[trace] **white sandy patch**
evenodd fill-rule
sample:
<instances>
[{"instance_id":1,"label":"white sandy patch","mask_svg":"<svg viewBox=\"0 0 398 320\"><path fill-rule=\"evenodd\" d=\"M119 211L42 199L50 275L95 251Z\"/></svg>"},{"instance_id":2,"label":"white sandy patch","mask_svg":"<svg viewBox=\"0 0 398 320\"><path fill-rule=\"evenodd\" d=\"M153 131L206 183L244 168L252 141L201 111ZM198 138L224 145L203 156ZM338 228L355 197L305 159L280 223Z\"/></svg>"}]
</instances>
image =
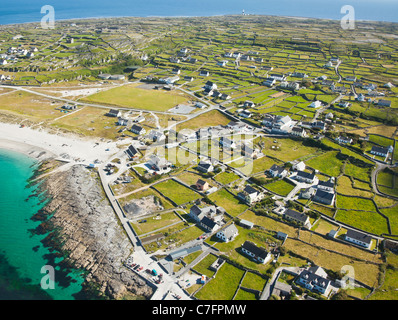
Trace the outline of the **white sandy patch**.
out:
<instances>
[{"instance_id":1,"label":"white sandy patch","mask_svg":"<svg viewBox=\"0 0 398 320\"><path fill-rule=\"evenodd\" d=\"M87 165L97 160L101 162L109 161L112 156L121 151L117 146L116 142L110 142L91 139L83 139L71 136L60 135L51 134L43 130L35 130L28 127L21 128L19 125L3 123L0 123L0 148L17 151L28 155L34 151L34 158L40 152L44 150L48 152L47 156L53 156L56 158L60 158ZM129 143L126 140L123 144Z\"/></svg>"},{"instance_id":2,"label":"white sandy patch","mask_svg":"<svg viewBox=\"0 0 398 320\"><path fill-rule=\"evenodd\" d=\"M63 95L62 96L62 98L66 97L70 97L87 96L94 94L106 89L110 89L108 88L86 88L85 89L69 90L47 91L50 92Z\"/></svg>"}]
</instances>

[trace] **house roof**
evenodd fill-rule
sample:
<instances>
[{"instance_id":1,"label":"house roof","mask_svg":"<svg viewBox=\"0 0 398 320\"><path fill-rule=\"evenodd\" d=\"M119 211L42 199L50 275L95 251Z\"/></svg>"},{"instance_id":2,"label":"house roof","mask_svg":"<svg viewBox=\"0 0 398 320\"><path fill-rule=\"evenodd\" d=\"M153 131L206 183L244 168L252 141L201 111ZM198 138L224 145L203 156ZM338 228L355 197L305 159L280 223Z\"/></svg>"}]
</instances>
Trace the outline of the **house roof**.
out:
<instances>
[{"instance_id":1,"label":"house roof","mask_svg":"<svg viewBox=\"0 0 398 320\"><path fill-rule=\"evenodd\" d=\"M280 173L279 174L283 172L285 169L282 167L275 164L268 170L272 171Z\"/></svg>"},{"instance_id":2,"label":"house roof","mask_svg":"<svg viewBox=\"0 0 398 320\"><path fill-rule=\"evenodd\" d=\"M211 230L215 228L214 227L218 224L215 221L206 216L204 216L201 220L200 222Z\"/></svg>"},{"instance_id":3,"label":"house roof","mask_svg":"<svg viewBox=\"0 0 398 320\"><path fill-rule=\"evenodd\" d=\"M333 193L328 192L318 189L317 190L315 196L316 197L331 201L333 199L334 195Z\"/></svg>"},{"instance_id":4,"label":"house roof","mask_svg":"<svg viewBox=\"0 0 398 320\"><path fill-rule=\"evenodd\" d=\"M384 147L376 146L372 146L372 147L371 151L374 152L385 154L389 153L388 152L388 148Z\"/></svg>"},{"instance_id":5,"label":"house roof","mask_svg":"<svg viewBox=\"0 0 398 320\"><path fill-rule=\"evenodd\" d=\"M252 253L256 256L260 257L260 258L264 259L267 257L268 253L264 248L258 247L252 242L249 241L245 241L241 248L243 248Z\"/></svg>"},{"instance_id":6,"label":"house roof","mask_svg":"<svg viewBox=\"0 0 398 320\"><path fill-rule=\"evenodd\" d=\"M329 180L330 181L319 181L318 185L326 187L332 188L334 187L334 183Z\"/></svg>"},{"instance_id":7,"label":"house roof","mask_svg":"<svg viewBox=\"0 0 398 320\"><path fill-rule=\"evenodd\" d=\"M132 145L130 146L129 146L126 152L127 152L127 153L130 157L134 157L138 152L138 150Z\"/></svg>"},{"instance_id":8,"label":"house roof","mask_svg":"<svg viewBox=\"0 0 398 320\"><path fill-rule=\"evenodd\" d=\"M243 219L242 218L239 222L240 225L243 225L251 228L252 227L254 226L254 223Z\"/></svg>"},{"instance_id":9,"label":"house roof","mask_svg":"<svg viewBox=\"0 0 398 320\"><path fill-rule=\"evenodd\" d=\"M222 231L227 239L229 239L233 237L234 235L238 233L238 229L236 228L235 224L231 223L233 224L231 224L223 229Z\"/></svg>"},{"instance_id":10,"label":"house roof","mask_svg":"<svg viewBox=\"0 0 398 320\"><path fill-rule=\"evenodd\" d=\"M259 191L248 185L244 188L244 192L248 193L249 194L258 194L259 192Z\"/></svg>"},{"instance_id":11,"label":"house roof","mask_svg":"<svg viewBox=\"0 0 398 320\"><path fill-rule=\"evenodd\" d=\"M302 213L295 211L296 210L287 209L284 214L287 216L304 223L307 221L308 217L308 216Z\"/></svg>"},{"instance_id":12,"label":"house roof","mask_svg":"<svg viewBox=\"0 0 398 320\"><path fill-rule=\"evenodd\" d=\"M300 277L301 278L310 283L317 286L325 288L330 284L330 280L311 272L309 270L305 270L301 272Z\"/></svg>"},{"instance_id":13,"label":"house roof","mask_svg":"<svg viewBox=\"0 0 398 320\"><path fill-rule=\"evenodd\" d=\"M198 179L196 183L197 184L202 185L202 186L206 184L207 184L207 182L201 179Z\"/></svg>"},{"instance_id":14,"label":"house roof","mask_svg":"<svg viewBox=\"0 0 398 320\"><path fill-rule=\"evenodd\" d=\"M365 243L370 244L372 239L369 235L353 230L349 229L346 234L346 236L347 236L354 239Z\"/></svg>"},{"instance_id":15,"label":"house roof","mask_svg":"<svg viewBox=\"0 0 398 320\"><path fill-rule=\"evenodd\" d=\"M298 171L297 174L297 176L307 179L309 179L313 180L315 176L315 174L314 173L310 173L303 171Z\"/></svg>"}]
</instances>

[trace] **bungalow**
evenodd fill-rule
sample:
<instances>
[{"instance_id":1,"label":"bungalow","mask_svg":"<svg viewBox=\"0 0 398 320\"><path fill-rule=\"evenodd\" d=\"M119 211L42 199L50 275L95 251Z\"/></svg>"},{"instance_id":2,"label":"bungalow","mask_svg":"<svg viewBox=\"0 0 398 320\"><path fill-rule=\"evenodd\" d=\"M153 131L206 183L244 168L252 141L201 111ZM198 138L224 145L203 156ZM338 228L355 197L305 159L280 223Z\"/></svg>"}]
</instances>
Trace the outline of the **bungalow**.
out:
<instances>
[{"instance_id":1,"label":"bungalow","mask_svg":"<svg viewBox=\"0 0 398 320\"><path fill-rule=\"evenodd\" d=\"M196 102L195 105L197 108L202 109L206 108L207 106L207 105L201 102Z\"/></svg>"},{"instance_id":2,"label":"bungalow","mask_svg":"<svg viewBox=\"0 0 398 320\"><path fill-rule=\"evenodd\" d=\"M331 281L327 279L327 275L322 268L316 267L312 267L302 271L298 277L296 283L311 291L326 295L328 294L331 282Z\"/></svg>"},{"instance_id":3,"label":"bungalow","mask_svg":"<svg viewBox=\"0 0 398 320\"><path fill-rule=\"evenodd\" d=\"M119 117L121 116L121 112L118 110L112 109L105 115L112 117Z\"/></svg>"},{"instance_id":4,"label":"bungalow","mask_svg":"<svg viewBox=\"0 0 398 320\"><path fill-rule=\"evenodd\" d=\"M221 137L219 143L222 147L230 149L235 149L236 147L236 146L235 142L225 137Z\"/></svg>"},{"instance_id":5,"label":"bungalow","mask_svg":"<svg viewBox=\"0 0 398 320\"><path fill-rule=\"evenodd\" d=\"M279 133L286 134L290 133L296 122L295 122L290 118L291 117L287 115L285 116L277 116L274 120L273 125L272 123L272 128L271 132L274 133Z\"/></svg>"},{"instance_id":6,"label":"bungalow","mask_svg":"<svg viewBox=\"0 0 398 320\"><path fill-rule=\"evenodd\" d=\"M350 144L354 141L351 138L339 136L339 137L336 138L336 141L339 143L346 144Z\"/></svg>"},{"instance_id":7,"label":"bungalow","mask_svg":"<svg viewBox=\"0 0 398 320\"><path fill-rule=\"evenodd\" d=\"M198 60L199 59L194 58L190 58L189 63L195 64Z\"/></svg>"},{"instance_id":8,"label":"bungalow","mask_svg":"<svg viewBox=\"0 0 398 320\"><path fill-rule=\"evenodd\" d=\"M315 189L312 187L308 187L310 188L303 189L300 193L300 198L307 199L309 199L313 197L315 193Z\"/></svg>"},{"instance_id":9,"label":"bungalow","mask_svg":"<svg viewBox=\"0 0 398 320\"><path fill-rule=\"evenodd\" d=\"M288 238L288 235L287 234L280 231L278 231L276 235L276 238L284 241Z\"/></svg>"},{"instance_id":10,"label":"bungalow","mask_svg":"<svg viewBox=\"0 0 398 320\"><path fill-rule=\"evenodd\" d=\"M391 101L387 100L380 99L377 104L377 105L382 106L391 107Z\"/></svg>"},{"instance_id":11,"label":"bungalow","mask_svg":"<svg viewBox=\"0 0 398 320\"><path fill-rule=\"evenodd\" d=\"M195 79L191 76L185 76L184 79L186 81L191 82Z\"/></svg>"},{"instance_id":12,"label":"bungalow","mask_svg":"<svg viewBox=\"0 0 398 320\"><path fill-rule=\"evenodd\" d=\"M347 81L354 82L358 79L354 76L347 76L349 77L345 77L346 82Z\"/></svg>"},{"instance_id":13,"label":"bungalow","mask_svg":"<svg viewBox=\"0 0 398 320\"><path fill-rule=\"evenodd\" d=\"M345 108L349 107L351 104L347 101L342 101L340 102L339 102L338 106Z\"/></svg>"},{"instance_id":14,"label":"bungalow","mask_svg":"<svg viewBox=\"0 0 398 320\"><path fill-rule=\"evenodd\" d=\"M270 87L273 87L271 86L275 85L276 81L274 78L267 78L267 80L263 82L263 85Z\"/></svg>"},{"instance_id":15,"label":"bungalow","mask_svg":"<svg viewBox=\"0 0 398 320\"><path fill-rule=\"evenodd\" d=\"M299 72L295 72L290 76L300 78L307 78L308 76L307 74Z\"/></svg>"},{"instance_id":16,"label":"bungalow","mask_svg":"<svg viewBox=\"0 0 398 320\"><path fill-rule=\"evenodd\" d=\"M367 99L365 97L361 92L356 99L358 101L363 102Z\"/></svg>"},{"instance_id":17,"label":"bungalow","mask_svg":"<svg viewBox=\"0 0 398 320\"><path fill-rule=\"evenodd\" d=\"M171 57L169 61L172 63L180 63L180 59L179 59L175 57Z\"/></svg>"},{"instance_id":18,"label":"bungalow","mask_svg":"<svg viewBox=\"0 0 398 320\"><path fill-rule=\"evenodd\" d=\"M221 207L212 206L200 207L196 205L195 205L190 209L189 216L194 220L199 223L204 217L207 217L217 222L221 221L225 212L225 210Z\"/></svg>"},{"instance_id":19,"label":"bungalow","mask_svg":"<svg viewBox=\"0 0 398 320\"><path fill-rule=\"evenodd\" d=\"M179 75L181 72L181 70L177 68L173 68L175 69L172 69L172 73L175 74Z\"/></svg>"},{"instance_id":20,"label":"bungalow","mask_svg":"<svg viewBox=\"0 0 398 320\"><path fill-rule=\"evenodd\" d=\"M206 191L209 187L209 186L208 182L205 181L201 179L198 179L195 185L197 190L204 191Z\"/></svg>"},{"instance_id":21,"label":"bungalow","mask_svg":"<svg viewBox=\"0 0 398 320\"><path fill-rule=\"evenodd\" d=\"M241 147L241 155L242 155L248 158L257 158L260 150L254 149L244 144Z\"/></svg>"},{"instance_id":22,"label":"bungalow","mask_svg":"<svg viewBox=\"0 0 398 320\"><path fill-rule=\"evenodd\" d=\"M284 178L287 174L288 173L286 169L275 164L269 169L268 170L269 174L273 177L275 177Z\"/></svg>"},{"instance_id":23,"label":"bungalow","mask_svg":"<svg viewBox=\"0 0 398 320\"><path fill-rule=\"evenodd\" d=\"M158 171L165 171L169 169L171 167L172 163L168 161L164 158L162 158L156 155L152 154L150 158L149 162L148 162L152 169Z\"/></svg>"},{"instance_id":24,"label":"bungalow","mask_svg":"<svg viewBox=\"0 0 398 320\"><path fill-rule=\"evenodd\" d=\"M207 76L209 76L209 72L207 71L201 70L199 74L199 76L209 77Z\"/></svg>"},{"instance_id":25,"label":"bungalow","mask_svg":"<svg viewBox=\"0 0 398 320\"><path fill-rule=\"evenodd\" d=\"M353 230L349 229L345 235L344 238L346 241L359 245L368 249L369 249L372 241L372 239L369 235Z\"/></svg>"},{"instance_id":26,"label":"bungalow","mask_svg":"<svg viewBox=\"0 0 398 320\"><path fill-rule=\"evenodd\" d=\"M328 192L333 193L334 191L334 182L331 181L333 180L328 180L330 181L319 181L317 187L319 189Z\"/></svg>"},{"instance_id":27,"label":"bungalow","mask_svg":"<svg viewBox=\"0 0 398 320\"><path fill-rule=\"evenodd\" d=\"M243 107L247 108L251 108L255 107L255 104L251 101L245 101L243 105Z\"/></svg>"},{"instance_id":28,"label":"bungalow","mask_svg":"<svg viewBox=\"0 0 398 320\"><path fill-rule=\"evenodd\" d=\"M315 121L317 122L312 122L311 125L312 128L320 129L321 130L325 130L326 128L326 123L322 121Z\"/></svg>"},{"instance_id":29,"label":"bungalow","mask_svg":"<svg viewBox=\"0 0 398 320\"><path fill-rule=\"evenodd\" d=\"M151 130L148 135L147 137L154 142L158 142L162 141L166 139L166 137L162 132L154 130Z\"/></svg>"},{"instance_id":30,"label":"bungalow","mask_svg":"<svg viewBox=\"0 0 398 320\"><path fill-rule=\"evenodd\" d=\"M383 157L387 157L387 156L390 151L390 149L386 147L374 146L372 146L372 148L370 152L371 154Z\"/></svg>"},{"instance_id":31,"label":"bungalow","mask_svg":"<svg viewBox=\"0 0 398 320\"><path fill-rule=\"evenodd\" d=\"M284 218L291 221L294 221L300 224L306 226L308 223L309 225L309 218L306 214L295 211L296 210L286 209L284 213Z\"/></svg>"},{"instance_id":32,"label":"bungalow","mask_svg":"<svg viewBox=\"0 0 398 320\"><path fill-rule=\"evenodd\" d=\"M207 81L204 87L204 89L215 90L217 89L217 85L213 82L211 81Z\"/></svg>"},{"instance_id":33,"label":"bungalow","mask_svg":"<svg viewBox=\"0 0 398 320\"><path fill-rule=\"evenodd\" d=\"M249 241L245 241L242 245L241 248L242 252L251 257L256 261L260 263L264 264L270 260L272 255L263 248L259 247L255 244L254 243Z\"/></svg>"},{"instance_id":34,"label":"bungalow","mask_svg":"<svg viewBox=\"0 0 398 320\"><path fill-rule=\"evenodd\" d=\"M308 107L313 108L318 108L322 106L322 103L321 102L317 100L317 101L312 102Z\"/></svg>"},{"instance_id":35,"label":"bungalow","mask_svg":"<svg viewBox=\"0 0 398 320\"><path fill-rule=\"evenodd\" d=\"M233 240L238 234L238 230L235 225L233 223L228 226L224 228L216 233L216 237L225 242L229 242Z\"/></svg>"},{"instance_id":36,"label":"bungalow","mask_svg":"<svg viewBox=\"0 0 398 320\"><path fill-rule=\"evenodd\" d=\"M332 205L335 199L335 194L330 192L325 191L321 189L317 189L317 190L313 199L314 202L318 202L319 203L328 205Z\"/></svg>"},{"instance_id":37,"label":"bungalow","mask_svg":"<svg viewBox=\"0 0 398 320\"><path fill-rule=\"evenodd\" d=\"M0 65L6 65L8 63L7 60L3 59L1 60L0 61Z\"/></svg>"},{"instance_id":38,"label":"bungalow","mask_svg":"<svg viewBox=\"0 0 398 320\"><path fill-rule=\"evenodd\" d=\"M132 145L130 145L126 151L126 153L129 159L132 160L138 157L139 155L139 151Z\"/></svg>"},{"instance_id":39,"label":"bungalow","mask_svg":"<svg viewBox=\"0 0 398 320\"><path fill-rule=\"evenodd\" d=\"M244 118L249 118L253 115L252 114L249 110L243 110L239 113L239 117L240 116Z\"/></svg>"},{"instance_id":40,"label":"bungalow","mask_svg":"<svg viewBox=\"0 0 398 320\"><path fill-rule=\"evenodd\" d=\"M302 161L299 162L292 165L292 169L297 171L301 171L305 170L306 166L304 162Z\"/></svg>"},{"instance_id":41,"label":"bungalow","mask_svg":"<svg viewBox=\"0 0 398 320\"><path fill-rule=\"evenodd\" d=\"M130 120L126 118L119 117L118 120L117 125L120 126L127 126L129 124Z\"/></svg>"},{"instance_id":42,"label":"bungalow","mask_svg":"<svg viewBox=\"0 0 398 320\"><path fill-rule=\"evenodd\" d=\"M197 167L197 170L202 171L200 172L206 173L213 172L214 168L212 164L208 162L202 161L200 161Z\"/></svg>"},{"instance_id":43,"label":"bungalow","mask_svg":"<svg viewBox=\"0 0 398 320\"><path fill-rule=\"evenodd\" d=\"M227 100L231 99L231 96L227 95L229 94L222 93L224 94L221 94L220 98L223 100Z\"/></svg>"},{"instance_id":44,"label":"bungalow","mask_svg":"<svg viewBox=\"0 0 398 320\"><path fill-rule=\"evenodd\" d=\"M139 135L141 135L145 133L147 131L144 128L138 125L134 124L131 128L130 131Z\"/></svg>"},{"instance_id":45,"label":"bungalow","mask_svg":"<svg viewBox=\"0 0 398 320\"><path fill-rule=\"evenodd\" d=\"M302 182L310 184L314 183L315 177L315 173L310 173L303 171L298 171L296 177L295 175L296 180Z\"/></svg>"},{"instance_id":46,"label":"bungalow","mask_svg":"<svg viewBox=\"0 0 398 320\"><path fill-rule=\"evenodd\" d=\"M187 54L188 53L188 49L186 48L181 48L179 52L183 54Z\"/></svg>"},{"instance_id":47,"label":"bungalow","mask_svg":"<svg viewBox=\"0 0 398 320\"><path fill-rule=\"evenodd\" d=\"M199 224L200 226L209 232L213 232L217 230L221 227L219 223L212 219L206 216L202 218Z\"/></svg>"},{"instance_id":48,"label":"bungalow","mask_svg":"<svg viewBox=\"0 0 398 320\"><path fill-rule=\"evenodd\" d=\"M247 185L242 192L239 192L237 196L239 198L246 202L246 203L250 205L263 199L264 197L263 193L259 191L248 185Z\"/></svg>"},{"instance_id":49,"label":"bungalow","mask_svg":"<svg viewBox=\"0 0 398 320\"><path fill-rule=\"evenodd\" d=\"M270 74L270 78L271 77L278 81L284 81L286 80L286 76L282 74Z\"/></svg>"},{"instance_id":50,"label":"bungalow","mask_svg":"<svg viewBox=\"0 0 398 320\"><path fill-rule=\"evenodd\" d=\"M217 65L223 67L225 67L228 63L228 61L227 60L224 60L217 62Z\"/></svg>"},{"instance_id":51,"label":"bungalow","mask_svg":"<svg viewBox=\"0 0 398 320\"><path fill-rule=\"evenodd\" d=\"M304 128L296 126L294 127L293 127L290 133L292 135L302 137L307 137L307 134Z\"/></svg>"},{"instance_id":52,"label":"bungalow","mask_svg":"<svg viewBox=\"0 0 398 320\"><path fill-rule=\"evenodd\" d=\"M228 52L224 54L224 57L228 58L232 58L233 54L230 52Z\"/></svg>"}]
</instances>

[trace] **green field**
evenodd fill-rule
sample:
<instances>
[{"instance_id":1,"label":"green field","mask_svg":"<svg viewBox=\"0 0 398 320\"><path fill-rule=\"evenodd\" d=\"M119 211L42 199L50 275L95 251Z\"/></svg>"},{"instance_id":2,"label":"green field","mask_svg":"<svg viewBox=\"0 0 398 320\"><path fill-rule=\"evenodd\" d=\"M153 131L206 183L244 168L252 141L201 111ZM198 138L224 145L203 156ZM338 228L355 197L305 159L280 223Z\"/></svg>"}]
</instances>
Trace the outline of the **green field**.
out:
<instances>
[{"instance_id":1,"label":"green field","mask_svg":"<svg viewBox=\"0 0 398 320\"><path fill-rule=\"evenodd\" d=\"M135 85L126 85L100 92L84 98L84 101L108 105L118 106L128 108L132 108L155 111L166 111L179 104L187 103L188 97L184 94L177 91L169 92L161 90L148 90L139 88Z\"/></svg>"},{"instance_id":2,"label":"green field","mask_svg":"<svg viewBox=\"0 0 398 320\"><path fill-rule=\"evenodd\" d=\"M167 197L168 197L178 205L181 205L200 198L200 195L192 190L171 179L168 180L155 185L154 188L161 192Z\"/></svg>"},{"instance_id":3,"label":"green field","mask_svg":"<svg viewBox=\"0 0 398 320\"><path fill-rule=\"evenodd\" d=\"M286 196L294 189L294 185L293 185L285 180L280 180L264 185L265 188L277 194L282 196Z\"/></svg>"}]
</instances>

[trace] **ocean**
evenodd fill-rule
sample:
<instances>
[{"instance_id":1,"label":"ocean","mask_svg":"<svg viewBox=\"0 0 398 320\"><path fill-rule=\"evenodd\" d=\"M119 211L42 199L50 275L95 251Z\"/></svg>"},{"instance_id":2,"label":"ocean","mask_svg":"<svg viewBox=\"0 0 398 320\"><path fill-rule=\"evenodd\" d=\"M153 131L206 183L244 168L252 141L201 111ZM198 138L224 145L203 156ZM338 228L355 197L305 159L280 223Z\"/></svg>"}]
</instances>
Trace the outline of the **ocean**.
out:
<instances>
[{"instance_id":1,"label":"ocean","mask_svg":"<svg viewBox=\"0 0 398 320\"><path fill-rule=\"evenodd\" d=\"M84 280L84 275L80 270L66 269L60 264L63 258L58 256L51 248L46 248L42 241L48 234L38 234L34 231L41 222L30 219L46 204L46 199L34 196L37 186L28 186L28 179L32 177L37 164L35 160L22 154L0 149L0 175L2 179L0 186L0 300L31 300L68 300L77 299L82 290L82 284ZM50 274L54 275L54 282L50 282Z\"/></svg>"},{"instance_id":2,"label":"ocean","mask_svg":"<svg viewBox=\"0 0 398 320\"><path fill-rule=\"evenodd\" d=\"M137 17L158 16L209 16L239 14L244 10L246 14L274 15L331 19L340 20L346 13L341 13L341 8L346 5L351 5L355 10L355 20L365 20L398 22L398 0L336 0L332 1L326 0L280 0L276 1L266 0L198 0L194 1L180 0L153 0L139 1L115 0L111 1L97 0L71 0L67 1L59 0L53 0L46 2L35 0L2 0L0 7L0 24L9 24L31 22L39 22L45 14L41 14L41 8L45 5L50 5L54 7L55 15L55 21L68 19L87 18L133 16Z\"/></svg>"}]
</instances>

